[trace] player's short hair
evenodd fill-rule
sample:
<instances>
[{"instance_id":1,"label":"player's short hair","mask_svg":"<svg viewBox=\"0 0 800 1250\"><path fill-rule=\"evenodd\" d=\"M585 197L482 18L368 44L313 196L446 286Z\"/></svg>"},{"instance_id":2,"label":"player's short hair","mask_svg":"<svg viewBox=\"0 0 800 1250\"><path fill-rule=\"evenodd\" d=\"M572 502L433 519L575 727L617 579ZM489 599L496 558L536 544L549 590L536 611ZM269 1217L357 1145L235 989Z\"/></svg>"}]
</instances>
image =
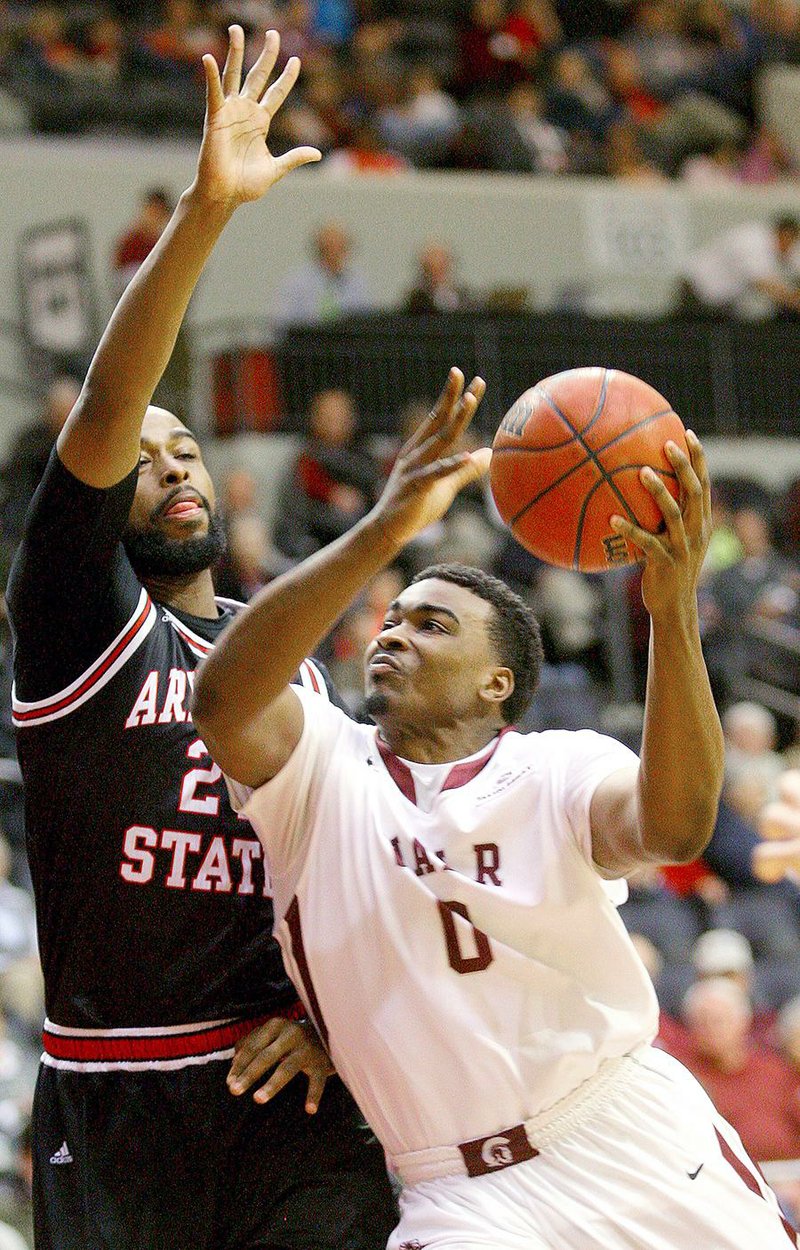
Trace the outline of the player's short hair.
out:
<instances>
[{"instance_id":1,"label":"player's short hair","mask_svg":"<svg viewBox=\"0 0 800 1250\"><path fill-rule=\"evenodd\" d=\"M417 574L410 584L433 578L452 583L466 588L492 605L493 612L489 620L488 635L502 665L509 667L514 675L514 690L502 705L502 715L507 724L515 723L527 709L538 685L543 659L543 650L539 622L529 606L501 580L480 569L456 563L447 563L427 567Z\"/></svg>"}]
</instances>

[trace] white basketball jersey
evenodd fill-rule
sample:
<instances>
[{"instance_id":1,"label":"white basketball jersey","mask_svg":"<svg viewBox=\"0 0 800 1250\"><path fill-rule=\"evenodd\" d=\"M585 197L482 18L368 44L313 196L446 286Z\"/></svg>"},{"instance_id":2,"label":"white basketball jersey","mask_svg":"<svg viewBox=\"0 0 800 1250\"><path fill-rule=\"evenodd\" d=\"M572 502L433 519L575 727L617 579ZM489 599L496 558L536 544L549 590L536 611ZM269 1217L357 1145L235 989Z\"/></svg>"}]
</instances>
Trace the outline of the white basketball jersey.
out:
<instances>
[{"instance_id":1,"label":"white basketball jersey","mask_svg":"<svg viewBox=\"0 0 800 1250\"><path fill-rule=\"evenodd\" d=\"M306 714L302 739L282 772L248 797L243 810L264 844L273 877L276 930L288 969L340 1072L389 1156L478 1138L546 1111L596 1073L603 1060L621 1056L657 1033L657 1002L650 982L609 896L625 884L603 882L590 861L589 806L594 789L605 776L636 761L620 743L590 731L520 734L508 730L471 759L444 766L409 765L390 754L372 726L360 725L298 688Z\"/></svg>"}]
</instances>

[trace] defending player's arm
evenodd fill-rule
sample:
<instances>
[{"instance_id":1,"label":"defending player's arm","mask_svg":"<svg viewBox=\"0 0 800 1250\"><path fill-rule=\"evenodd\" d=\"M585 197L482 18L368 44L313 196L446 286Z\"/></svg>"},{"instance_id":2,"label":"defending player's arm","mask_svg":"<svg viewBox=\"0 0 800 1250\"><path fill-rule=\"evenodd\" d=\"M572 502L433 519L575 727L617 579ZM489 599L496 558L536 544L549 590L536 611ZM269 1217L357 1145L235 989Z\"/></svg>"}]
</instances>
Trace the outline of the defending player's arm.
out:
<instances>
[{"instance_id":1,"label":"defending player's arm","mask_svg":"<svg viewBox=\"0 0 800 1250\"><path fill-rule=\"evenodd\" d=\"M402 449L377 506L347 534L268 585L233 622L197 673L191 715L211 753L228 777L256 788L277 773L293 753L303 731L303 706L288 684L303 657L311 653L372 576L391 561L413 537L444 514L460 489L487 472L491 453L487 447L475 452L455 452L486 388L482 379L476 377L465 391L462 373L453 368L436 407Z\"/></svg>"},{"instance_id":2,"label":"defending player's arm","mask_svg":"<svg viewBox=\"0 0 800 1250\"><path fill-rule=\"evenodd\" d=\"M667 454L676 471L682 492L680 507L653 470L642 470L642 479L663 512L665 527L660 535L649 534L619 516L611 524L642 551L644 559L642 594L651 619L649 660L640 768L613 775L598 787L591 808L593 851L596 862L611 873L623 873L639 863L687 861L697 857L710 839L714 827L724 765L722 732L703 657L698 622L696 585L711 531L710 481L700 441L690 430L687 434L689 457L673 443L667 443Z\"/></svg>"},{"instance_id":3,"label":"defending player's arm","mask_svg":"<svg viewBox=\"0 0 800 1250\"><path fill-rule=\"evenodd\" d=\"M270 122L296 81L300 62L293 56L276 82L267 85L278 55L279 38L275 30L267 33L261 54L241 85L244 42L242 27L230 27L228 53L222 76L212 55L203 56L207 95L204 133L194 181L181 197L171 221L123 295L101 339L75 407L58 440L58 455L69 470L81 480L95 487L108 487L123 479L136 465L139 455L139 436L144 413L171 355L189 300L211 251L231 216L242 203L258 199L288 171L321 158L318 150L303 146L274 159L265 144Z\"/></svg>"}]
</instances>

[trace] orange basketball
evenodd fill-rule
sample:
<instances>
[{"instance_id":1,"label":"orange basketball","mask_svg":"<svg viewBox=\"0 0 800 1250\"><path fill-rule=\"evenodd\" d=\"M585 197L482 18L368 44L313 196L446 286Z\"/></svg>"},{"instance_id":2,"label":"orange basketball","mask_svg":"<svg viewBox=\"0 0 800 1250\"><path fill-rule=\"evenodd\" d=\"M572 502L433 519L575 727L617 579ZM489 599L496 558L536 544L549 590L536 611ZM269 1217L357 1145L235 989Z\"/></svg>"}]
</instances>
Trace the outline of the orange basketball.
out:
<instances>
[{"instance_id":1,"label":"orange basketball","mask_svg":"<svg viewBox=\"0 0 800 1250\"><path fill-rule=\"evenodd\" d=\"M679 498L679 483L663 448L669 438L687 451L683 424L666 399L640 378L612 369L589 367L569 370L546 378L520 396L503 419L494 440L490 470L491 489L501 516L521 545L542 560L553 565L594 573L634 562L641 553L610 527L610 516L619 514L653 533L664 526L661 511L638 477L641 467L649 466L659 473L673 497Z\"/></svg>"}]
</instances>

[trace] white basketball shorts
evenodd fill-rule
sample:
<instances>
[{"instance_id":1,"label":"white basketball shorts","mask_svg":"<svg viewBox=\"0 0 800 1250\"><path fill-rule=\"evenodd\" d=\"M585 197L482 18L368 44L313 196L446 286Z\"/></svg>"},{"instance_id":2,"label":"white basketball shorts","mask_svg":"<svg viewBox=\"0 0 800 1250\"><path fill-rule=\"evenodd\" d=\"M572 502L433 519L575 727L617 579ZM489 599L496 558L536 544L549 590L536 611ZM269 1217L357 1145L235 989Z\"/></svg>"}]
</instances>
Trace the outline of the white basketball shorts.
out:
<instances>
[{"instance_id":1,"label":"white basketball shorts","mask_svg":"<svg viewBox=\"0 0 800 1250\"><path fill-rule=\"evenodd\" d=\"M745 1151L737 1133L720 1117L703 1089L681 1064L661 1051L646 1046L624 1060L620 1078L599 1098L588 1099L592 1111L585 1117L567 1116L563 1134L547 1132L535 1157L484 1176L448 1175L406 1186L400 1196L401 1218L386 1250L789 1250L800 1242L781 1212L776 1198Z\"/></svg>"}]
</instances>

